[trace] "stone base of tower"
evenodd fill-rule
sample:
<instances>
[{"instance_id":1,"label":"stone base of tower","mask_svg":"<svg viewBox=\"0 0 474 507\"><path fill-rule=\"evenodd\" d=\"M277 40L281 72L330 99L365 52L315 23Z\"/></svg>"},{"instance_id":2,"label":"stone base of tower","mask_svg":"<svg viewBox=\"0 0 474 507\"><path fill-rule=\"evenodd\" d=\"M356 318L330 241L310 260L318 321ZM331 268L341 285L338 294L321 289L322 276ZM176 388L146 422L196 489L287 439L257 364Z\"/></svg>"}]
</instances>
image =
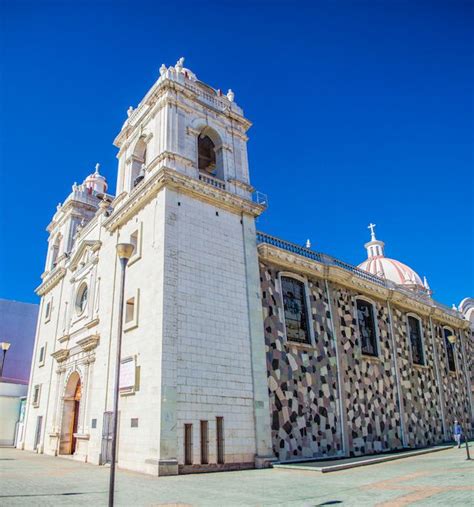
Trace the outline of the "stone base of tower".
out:
<instances>
[{"instance_id":1,"label":"stone base of tower","mask_svg":"<svg viewBox=\"0 0 474 507\"><path fill-rule=\"evenodd\" d=\"M272 466L272 464L278 461L276 457L272 455L268 456L256 456L255 459L255 468L260 469L264 468L268 468Z\"/></svg>"},{"instance_id":2,"label":"stone base of tower","mask_svg":"<svg viewBox=\"0 0 474 507\"><path fill-rule=\"evenodd\" d=\"M178 461L175 459L164 459L160 460L150 459L145 460L146 468L145 473L158 476L169 476L178 475Z\"/></svg>"}]
</instances>

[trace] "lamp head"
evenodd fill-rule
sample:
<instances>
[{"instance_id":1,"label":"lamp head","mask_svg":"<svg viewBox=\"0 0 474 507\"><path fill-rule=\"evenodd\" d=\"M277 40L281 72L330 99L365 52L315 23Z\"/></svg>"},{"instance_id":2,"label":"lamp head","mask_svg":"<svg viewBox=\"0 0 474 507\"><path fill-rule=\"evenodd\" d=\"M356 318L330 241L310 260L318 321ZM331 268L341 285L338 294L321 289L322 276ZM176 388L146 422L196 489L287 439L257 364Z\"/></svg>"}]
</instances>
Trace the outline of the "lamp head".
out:
<instances>
[{"instance_id":1,"label":"lamp head","mask_svg":"<svg viewBox=\"0 0 474 507\"><path fill-rule=\"evenodd\" d=\"M134 249L134 245L127 243L120 243L116 245L116 248L117 254L120 260L124 260L128 261L131 257L133 253Z\"/></svg>"},{"instance_id":2,"label":"lamp head","mask_svg":"<svg viewBox=\"0 0 474 507\"><path fill-rule=\"evenodd\" d=\"M6 352L10 348L11 344L7 342L1 342L0 345L1 349Z\"/></svg>"},{"instance_id":3,"label":"lamp head","mask_svg":"<svg viewBox=\"0 0 474 507\"><path fill-rule=\"evenodd\" d=\"M450 335L447 337L448 341L452 344L455 344L457 340L457 337L454 335Z\"/></svg>"}]
</instances>

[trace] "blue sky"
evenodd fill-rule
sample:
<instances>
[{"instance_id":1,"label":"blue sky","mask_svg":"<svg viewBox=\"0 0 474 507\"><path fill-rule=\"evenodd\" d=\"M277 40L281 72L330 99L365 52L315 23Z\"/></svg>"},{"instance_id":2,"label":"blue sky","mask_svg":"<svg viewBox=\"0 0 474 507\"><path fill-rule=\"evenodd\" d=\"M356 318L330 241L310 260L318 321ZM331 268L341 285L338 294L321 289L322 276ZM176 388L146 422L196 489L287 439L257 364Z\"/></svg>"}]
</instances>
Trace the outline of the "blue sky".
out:
<instances>
[{"instance_id":1,"label":"blue sky","mask_svg":"<svg viewBox=\"0 0 474 507\"><path fill-rule=\"evenodd\" d=\"M257 223L260 230L303 244L309 236L314 247L356 265L367 257L363 245L369 238L368 222L376 222L378 237L386 242L386 254L403 261L428 278L437 299L450 305L473 293L472 169L473 165L473 2L387 1L380 2L338 1L292 2L275 1L117 2L26 2L9 0L0 2L1 59L0 164L1 250L0 297L35 302L34 288L39 284L46 254L47 227L57 204L67 196L74 181L81 182L99 161L111 187L115 188L117 150L111 143L123 124L129 104L135 106L157 78L161 63L174 64L181 55L199 78L217 88L235 90L236 100L254 124L249 133L249 155L252 184L269 196L270 207Z\"/></svg>"}]
</instances>

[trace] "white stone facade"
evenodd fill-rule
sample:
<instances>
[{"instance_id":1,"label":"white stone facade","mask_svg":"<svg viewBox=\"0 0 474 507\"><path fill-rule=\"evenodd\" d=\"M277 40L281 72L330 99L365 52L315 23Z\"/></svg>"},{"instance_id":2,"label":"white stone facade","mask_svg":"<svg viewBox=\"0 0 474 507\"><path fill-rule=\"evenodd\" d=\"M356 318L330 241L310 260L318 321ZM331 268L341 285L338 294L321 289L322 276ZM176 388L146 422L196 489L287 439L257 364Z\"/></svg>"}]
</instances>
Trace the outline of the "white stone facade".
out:
<instances>
[{"instance_id":1,"label":"white stone facade","mask_svg":"<svg viewBox=\"0 0 474 507\"><path fill-rule=\"evenodd\" d=\"M254 219L265 207L253 202L248 177L245 130L251 125L234 102L195 80L194 74L178 65L163 72L137 109L131 112L117 139L119 166L116 199L105 193L106 187L97 188L98 169L71 193L49 224L50 242L43 281L37 292L42 297L27 412L25 438L20 447L50 454L73 454L76 458L97 464L105 462L104 413L112 410L120 268L115 251L117 242L135 242L135 251L127 269L125 297L126 304L122 351L124 375L135 375L135 381L120 393L118 461L120 467L159 475L177 473L179 464L186 471L184 452L184 424L192 425L192 456L189 471L199 466L211 469L259 466L272 455L264 353L252 358L252 340L263 343L262 315L249 314L250 299L259 293L259 284ZM215 145L216 167L212 174L198 171L198 136L205 133ZM208 421L208 459L201 466L200 421ZM217 463L216 418L223 418L223 463Z\"/></svg>"}]
</instances>

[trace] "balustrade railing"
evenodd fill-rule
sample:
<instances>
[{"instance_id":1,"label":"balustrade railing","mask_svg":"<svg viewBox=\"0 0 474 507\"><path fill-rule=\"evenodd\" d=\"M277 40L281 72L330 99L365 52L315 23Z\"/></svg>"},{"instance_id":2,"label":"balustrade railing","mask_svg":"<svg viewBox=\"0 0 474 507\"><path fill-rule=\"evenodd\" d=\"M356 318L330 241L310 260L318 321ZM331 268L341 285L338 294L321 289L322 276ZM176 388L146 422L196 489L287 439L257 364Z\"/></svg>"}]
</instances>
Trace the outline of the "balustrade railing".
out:
<instances>
[{"instance_id":1,"label":"balustrade railing","mask_svg":"<svg viewBox=\"0 0 474 507\"><path fill-rule=\"evenodd\" d=\"M199 180L222 190L225 190L226 187L225 182L219 179L209 175L203 173L199 173Z\"/></svg>"},{"instance_id":2,"label":"balustrade railing","mask_svg":"<svg viewBox=\"0 0 474 507\"><path fill-rule=\"evenodd\" d=\"M301 246L261 232L257 232L257 243L265 243L302 256L329 266L336 266L348 271L361 278L378 285L404 293L409 297L428 305L436 307L451 315L461 318L460 313L456 310L435 301L427 295L414 292L399 286L393 282L367 272L359 268L335 258L327 254L316 252Z\"/></svg>"}]
</instances>

